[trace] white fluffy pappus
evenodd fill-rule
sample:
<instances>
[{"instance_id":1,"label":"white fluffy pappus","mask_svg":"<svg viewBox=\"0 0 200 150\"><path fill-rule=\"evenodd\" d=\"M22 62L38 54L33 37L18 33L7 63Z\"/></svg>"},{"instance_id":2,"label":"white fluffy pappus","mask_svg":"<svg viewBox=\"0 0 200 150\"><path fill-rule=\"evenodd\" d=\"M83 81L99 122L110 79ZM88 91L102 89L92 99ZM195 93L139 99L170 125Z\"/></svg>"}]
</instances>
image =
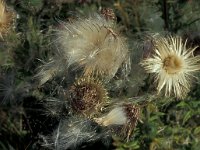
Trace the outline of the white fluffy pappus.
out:
<instances>
[{"instance_id":1,"label":"white fluffy pappus","mask_svg":"<svg viewBox=\"0 0 200 150\"><path fill-rule=\"evenodd\" d=\"M11 71L12 72L2 73L0 71L0 104L14 104L23 100L23 98L27 96L30 91L31 87L31 86L28 82L20 81L20 79L17 83L17 78L15 72Z\"/></svg>"},{"instance_id":2,"label":"white fluffy pappus","mask_svg":"<svg viewBox=\"0 0 200 150\"><path fill-rule=\"evenodd\" d=\"M100 118L97 118L96 121L97 122L100 124L104 125L102 126L117 125L122 125L126 124L126 123L128 119L123 107L117 107L113 109L108 113L108 114Z\"/></svg>"},{"instance_id":3,"label":"white fluffy pappus","mask_svg":"<svg viewBox=\"0 0 200 150\"><path fill-rule=\"evenodd\" d=\"M95 125L93 125L91 121L86 119L74 117L71 117L73 118L62 120L61 120L57 128L53 133L52 135L48 136L42 136L43 140L43 146L48 148L51 149L56 150L75 149L81 145L81 144L94 141L102 138L104 136L101 134L96 132L97 128Z\"/></svg>"},{"instance_id":4,"label":"white fluffy pappus","mask_svg":"<svg viewBox=\"0 0 200 150\"><path fill-rule=\"evenodd\" d=\"M113 133L120 137L126 139L128 142L133 133L133 132L140 118L140 108L138 105L130 103L121 103L123 104L118 105L107 114L102 117L93 119L99 124L105 126L109 126L109 127ZM114 128L117 127L116 129Z\"/></svg>"},{"instance_id":5,"label":"white fluffy pappus","mask_svg":"<svg viewBox=\"0 0 200 150\"><path fill-rule=\"evenodd\" d=\"M50 58L48 62L46 62L42 61L43 65L42 64L39 68L38 66L38 71L36 75L33 77L39 81L39 85L42 85L53 78L54 77L61 74L67 70L66 67L66 62L65 58L61 55L59 51L58 50L58 54L57 52L54 57Z\"/></svg>"},{"instance_id":6,"label":"white fluffy pappus","mask_svg":"<svg viewBox=\"0 0 200 150\"><path fill-rule=\"evenodd\" d=\"M47 98L43 100L42 99L42 103L44 107L44 115L48 117L54 118L55 119L59 119L63 117L65 115L67 115L67 105L65 101L59 98L51 97L49 97Z\"/></svg>"},{"instance_id":7,"label":"white fluffy pappus","mask_svg":"<svg viewBox=\"0 0 200 150\"><path fill-rule=\"evenodd\" d=\"M58 31L59 44L60 43L63 54L67 59L67 66L76 65L77 68L83 68L84 75L88 76L93 75L97 75L104 78L111 79L116 73L120 67L124 64L126 64L126 72L129 68L130 61L128 48L125 37L120 34L117 28L116 23L112 20L106 20L102 15L94 14L87 18L79 18L73 22L63 23L63 28Z\"/></svg>"}]
</instances>

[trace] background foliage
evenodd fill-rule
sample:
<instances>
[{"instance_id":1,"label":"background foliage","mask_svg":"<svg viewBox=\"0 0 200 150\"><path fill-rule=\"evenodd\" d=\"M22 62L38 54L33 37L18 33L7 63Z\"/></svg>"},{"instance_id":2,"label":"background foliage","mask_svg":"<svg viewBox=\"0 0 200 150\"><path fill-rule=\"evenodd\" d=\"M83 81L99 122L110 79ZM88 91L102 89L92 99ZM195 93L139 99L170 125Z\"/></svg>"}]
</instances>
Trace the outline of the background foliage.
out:
<instances>
[{"instance_id":1,"label":"background foliage","mask_svg":"<svg viewBox=\"0 0 200 150\"><path fill-rule=\"evenodd\" d=\"M73 15L84 15L98 11L104 7L112 8L116 14L120 29L128 38L132 57L132 69L127 81L119 78L114 78L111 84L107 86L111 96L115 98L126 99L141 101L146 101L142 110L141 121L135 129L133 137L130 142L123 142L115 136L106 148L102 143L93 143L82 148L88 149L96 146L109 149L116 149L120 150L131 149L169 150L173 149L190 150L198 150L200 146L200 78L195 81L193 85L193 89L185 99L180 101L173 98L165 98L161 96L155 95L153 80L138 64L143 57L146 57L151 50L151 44L146 40L149 33L158 34L176 34L188 39L188 46L200 46L200 1L196 0L92 0L7 0L6 3L15 10L19 17L16 22L16 29L0 41L0 126L0 149L6 150L7 149L41 149L41 141L40 135L50 134L58 123L59 119L45 116L46 107L42 103L46 97L55 96L63 87L60 85L61 79L57 79L49 82L42 88L37 88L37 82L33 78L37 71L38 66L49 59L48 57L54 55L53 50L55 47L54 32L56 28L60 28L59 24L59 20L66 21L73 19ZM200 55L200 49L195 50L196 55Z\"/></svg>"}]
</instances>

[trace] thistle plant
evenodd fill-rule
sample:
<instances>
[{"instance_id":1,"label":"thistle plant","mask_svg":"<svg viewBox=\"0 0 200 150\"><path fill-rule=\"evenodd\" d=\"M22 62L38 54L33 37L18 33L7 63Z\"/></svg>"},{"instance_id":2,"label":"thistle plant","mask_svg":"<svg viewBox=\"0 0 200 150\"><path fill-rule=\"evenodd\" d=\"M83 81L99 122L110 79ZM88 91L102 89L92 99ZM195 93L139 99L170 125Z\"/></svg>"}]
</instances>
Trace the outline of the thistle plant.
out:
<instances>
[{"instance_id":1,"label":"thistle plant","mask_svg":"<svg viewBox=\"0 0 200 150\"><path fill-rule=\"evenodd\" d=\"M66 106L68 110L68 117L73 118L79 117L81 121L77 124L82 124L84 119L87 119L94 123L95 128L92 129L93 135L88 139L87 135L92 132L84 130L81 127L70 125L66 131L60 131L60 126L59 124L55 132L59 131L56 138L54 134L49 137L58 147L65 144L59 143L59 136L63 134L63 140L67 140L66 145L57 149L72 148L77 144L86 139L91 140L97 140L101 132L97 133L96 128L100 128L107 132L103 132L106 136L117 136L124 140L129 141L134 134L134 130L141 119L141 102L136 103L126 102L116 102L111 96L108 101L109 90L106 89L106 85L111 84L113 80L119 72L120 68L125 67L125 71L127 74L130 66L130 53L128 49L128 44L125 39L127 39L119 33L112 11L102 9L101 14L94 14L90 15L86 18L78 18L74 21L66 23L63 23L63 29L58 30L58 42L59 54L54 57L51 62L45 64L37 75L42 84L56 76L59 71L62 72L68 69L67 73L70 74L70 70L68 68L74 69L75 76L81 76L73 82L75 84L67 85L64 93L65 97L63 99L64 103L62 105ZM155 73L155 82L158 83L157 88L159 94L165 87L165 97L173 95L178 98L184 98L190 90L192 81L194 74L200 69L199 64L199 56L194 56L193 53L197 47L187 48L181 37L154 37L152 41L152 53L140 63L148 73ZM53 102L60 104L60 100L56 100ZM80 135L83 137L75 137L75 134ZM71 135L74 131L79 132ZM115 107L111 109L109 108L115 105ZM58 111L53 114L61 113Z\"/></svg>"},{"instance_id":2,"label":"thistle plant","mask_svg":"<svg viewBox=\"0 0 200 150\"><path fill-rule=\"evenodd\" d=\"M199 95L199 77L200 63L199 50L200 36L198 29L199 25L199 1L172 1L144 0L93 1L81 0L77 1L67 0L57 0L53 1L43 0L0 0L0 115L0 149L50 149L54 150L79 149L115 149L119 150L132 149L152 150L157 149L196 149L200 148ZM16 14L20 14L20 17L15 24ZM15 32L11 31L16 26ZM150 31L152 36L148 36Z\"/></svg>"}]
</instances>

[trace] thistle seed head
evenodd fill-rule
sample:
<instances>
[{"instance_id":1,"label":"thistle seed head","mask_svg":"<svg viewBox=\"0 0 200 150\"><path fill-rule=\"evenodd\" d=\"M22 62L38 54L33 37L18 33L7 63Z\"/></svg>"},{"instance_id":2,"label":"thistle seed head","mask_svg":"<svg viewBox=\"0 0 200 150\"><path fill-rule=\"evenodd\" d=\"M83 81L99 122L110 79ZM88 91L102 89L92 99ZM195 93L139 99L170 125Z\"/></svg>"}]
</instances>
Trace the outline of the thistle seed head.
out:
<instances>
[{"instance_id":1,"label":"thistle seed head","mask_svg":"<svg viewBox=\"0 0 200 150\"><path fill-rule=\"evenodd\" d=\"M95 121L99 124L103 125L104 126L110 126L113 131L113 132L119 136L121 136L126 139L129 140L129 139L132 134L135 127L136 126L140 116L140 107L134 104L128 103L127 104L123 104L119 106L118 106L112 110L106 115L100 118L95 118ZM114 128L112 129L113 126L121 127L119 128ZM115 130L116 129L118 130Z\"/></svg>"},{"instance_id":2,"label":"thistle seed head","mask_svg":"<svg viewBox=\"0 0 200 150\"><path fill-rule=\"evenodd\" d=\"M93 116L93 115L98 113L104 105L106 102L108 98L107 96L107 92L106 90L100 81L93 78L88 77L84 77L77 80L74 85L71 86L69 92L69 98L70 102L73 112L82 114L83 115L88 117Z\"/></svg>"},{"instance_id":3,"label":"thistle seed head","mask_svg":"<svg viewBox=\"0 0 200 150\"><path fill-rule=\"evenodd\" d=\"M141 62L141 64L145 69L146 71L150 73L154 73L156 77L156 81L158 82L157 90L158 88L158 93L160 93L162 89L165 89L165 96L175 95L175 97L180 98L184 98L190 90L192 79L194 79L194 73L200 70L200 56L194 56L193 53L197 47L193 48L187 48L186 46L186 42L188 41L183 42L182 38L178 37L168 37L166 38L156 38L153 40L154 46L154 50L153 48L154 53L152 56L145 59Z\"/></svg>"},{"instance_id":4,"label":"thistle seed head","mask_svg":"<svg viewBox=\"0 0 200 150\"><path fill-rule=\"evenodd\" d=\"M115 22L113 20L107 19L101 15L96 14L86 18L79 18L78 20L64 24L64 29L59 30L58 34L62 52L63 52L63 56L67 59L67 66L75 65L79 69L83 69L83 74L86 76L97 76L102 78L111 79L115 75L119 68L121 68L123 64L127 64L130 63L129 58L129 53L127 43L125 37L121 35L117 27Z\"/></svg>"}]
</instances>

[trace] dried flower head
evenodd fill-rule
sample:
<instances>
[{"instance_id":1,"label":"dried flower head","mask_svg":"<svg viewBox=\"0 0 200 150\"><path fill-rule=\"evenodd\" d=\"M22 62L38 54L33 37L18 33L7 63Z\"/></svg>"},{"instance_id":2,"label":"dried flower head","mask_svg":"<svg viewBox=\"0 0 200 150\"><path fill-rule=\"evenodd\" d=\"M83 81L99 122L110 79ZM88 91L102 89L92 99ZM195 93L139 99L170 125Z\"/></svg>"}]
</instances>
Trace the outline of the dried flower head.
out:
<instances>
[{"instance_id":1,"label":"dried flower head","mask_svg":"<svg viewBox=\"0 0 200 150\"><path fill-rule=\"evenodd\" d=\"M68 66L75 65L79 68L83 68L85 76L97 75L104 78L111 79L122 65L123 64L129 64L129 53L126 41L125 39L119 32L114 21L112 20L108 20L104 17L96 14L91 16L87 18L80 18L76 21L64 24L64 29L59 31L60 40L61 46L62 51L63 49L63 55L67 58Z\"/></svg>"},{"instance_id":2,"label":"dried flower head","mask_svg":"<svg viewBox=\"0 0 200 150\"><path fill-rule=\"evenodd\" d=\"M154 50L155 54L153 54L153 56L146 59L141 62L142 66L144 66L145 70L156 75L156 81L158 82L158 86L157 88L159 93L164 87L165 89L165 95L169 97L172 93L178 98L182 98L187 95L190 89L191 85L191 80L193 76L193 73L198 71L199 69L200 71L200 63L199 65L200 57L198 56L194 57L193 52L196 48L186 48L186 41L183 43L182 39L179 37L169 37L165 38L162 38L154 39Z\"/></svg>"},{"instance_id":3,"label":"dried flower head","mask_svg":"<svg viewBox=\"0 0 200 150\"><path fill-rule=\"evenodd\" d=\"M100 81L89 77L85 77L78 79L73 86L72 85L69 91L69 98L70 102L73 112L79 113L89 117L99 112L105 104L108 98L106 89L104 87Z\"/></svg>"},{"instance_id":4,"label":"dried flower head","mask_svg":"<svg viewBox=\"0 0 200 150\"><path fill-rule=\"evenodd\" d=\"M0 0L0 36L2 39L3 35L4 35L8 33L14 22L14 20L16 17L16 15L11 9L7 8L7 7L4 1L2 0Z\"/></svg>"},{"instance_id":5,"label":"dried flower head","mask_svg":"<svg viewBox=\"0 0 200 150\"><path fill-rule=\"evenodd\" d=\"M119 135L120 135L128 140L129 140L130 137L133 131L133 130L137 124L138 120L139 120L140 112L140 107L137 107L139 106L133 104L127 103L128 104L123 104L113 109L106 115L100 118L95 118L95 121L100 124L104 126L110 126L115 125L122 126L120 133L117 133L120 131L114 131Z\"/></svg>"}]
</instances>

